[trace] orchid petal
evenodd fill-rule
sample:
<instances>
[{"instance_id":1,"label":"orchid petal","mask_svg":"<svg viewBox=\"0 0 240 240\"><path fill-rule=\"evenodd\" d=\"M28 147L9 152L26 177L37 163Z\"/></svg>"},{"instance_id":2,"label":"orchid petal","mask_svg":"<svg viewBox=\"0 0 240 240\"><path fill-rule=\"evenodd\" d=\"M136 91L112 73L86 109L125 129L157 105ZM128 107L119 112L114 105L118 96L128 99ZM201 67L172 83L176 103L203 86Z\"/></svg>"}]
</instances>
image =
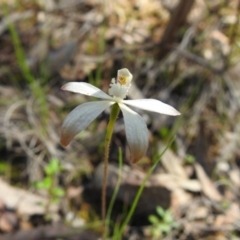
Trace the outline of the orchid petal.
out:
<instances>
[{"instance_id":1,"label":"orchid petal","mask_svg":"<svg viewBox=\"0 0 240 240\"><path fill-rule=\"evenodd\" d=\"M113 98L108 95L104 92L98 88L88 83L82 82L70 82L66 84L60 89L77 93L80 93L86 95L103 99L112 100Z\"/></svg>"},{"instance_id":2,"label":"orchid petal","mask_svg":"<svg viewBox=\"0 0 240 240\"><path fill-rule=\"evenodd\" d=\"M148 145L148 130L146 124L140 115L129 108L125 105L121 103L119 103L119 105L123 114L126 132L126 135L127 139L130 149L132 162L135 163L139 160L145 155Z\"/></svg>"},{"instance_id":3,"label":"orchid petal","mask_svg":"<svg viewBox=\"0 0 240 240\"><path fill-rule=\"evenodd\" d=\"M62 146L67 146L74 137L75 136L82 130L89 126L92 121L102 112L107 108L116 102L110 101L93 101L91 102L83 103L70 112L69 114L64 121L62 126L61 133L61 139L60 141Z\"/></svg>"},{"instance_id":4,"label":"orchid petal","mask_svg":"<svg viewBox=\"0 0 240 240\"><path fill-rule=\"evenodd\" d=\"M182 114L179 112L174 108L173 107L158 100L152 99L139 99L137 100L123 100L122 102L128 105L141 109L145 110L159 113L163 114L176 116Z\"/></svg>"}]
</instances>

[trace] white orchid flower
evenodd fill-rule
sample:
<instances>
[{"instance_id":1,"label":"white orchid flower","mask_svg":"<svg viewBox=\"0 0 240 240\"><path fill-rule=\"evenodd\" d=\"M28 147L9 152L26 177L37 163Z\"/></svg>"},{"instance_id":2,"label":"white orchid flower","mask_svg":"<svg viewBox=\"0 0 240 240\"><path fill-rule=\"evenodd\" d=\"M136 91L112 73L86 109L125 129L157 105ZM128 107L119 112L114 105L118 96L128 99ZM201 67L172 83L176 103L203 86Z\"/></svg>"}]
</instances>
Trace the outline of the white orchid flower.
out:
<instances>
[{"instance_id":1,"label":"white orchid flower","mask_svg":"<svg viewBox=\"0 0 240 240\"><path fill-rule=\"evenodd\" d=\"M137 113L129 108L128 106L136 107L145 110L173 116L180 115L178 111L171 106L164 103L158 100L152 99L124 100L126 98L128 91L131 86L132 76L128 69L124 68L118 71L117 80L113 79L112 80L108 91L109 95L98 88L88 83L82 82L70 82L62 86L62 90L69 91L103 99L100 101L93 101L84 103L76 107L65 119L61 131L61 142L62 146L67 146L74 137L82 130L89 126L94 119L110 106L117 103L122 111L125 125L127 141L130 149L132 162L136 162L145 155L148 145L148 130L146 124L141 116Z\"/></svg>"}]
</instances>

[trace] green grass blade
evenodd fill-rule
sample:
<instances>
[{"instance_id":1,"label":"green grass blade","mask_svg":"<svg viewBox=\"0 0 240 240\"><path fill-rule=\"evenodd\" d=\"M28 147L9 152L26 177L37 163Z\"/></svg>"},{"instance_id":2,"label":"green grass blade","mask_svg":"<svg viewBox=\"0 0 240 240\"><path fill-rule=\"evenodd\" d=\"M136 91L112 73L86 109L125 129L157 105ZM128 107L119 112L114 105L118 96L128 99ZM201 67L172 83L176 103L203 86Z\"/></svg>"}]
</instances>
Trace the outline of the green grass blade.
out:
<instances>
[{"instance_id":1,"label":"green grass blade","mask_svg":"<svg viewBox=\"0 0 240 240\"><path fill-rule=\"evenodd\" d=\"M106 218L107 226L107 230L109 229L110 221L110 219L112 211L117 195L118 192L120 187L121 182L122 166L123 165L122 152L121 148L119 148L119 167L117 183L112 196L108 209ZM106 233L104 237L105 240L108 236L108 233L106 230Z\"/></svg>"},{"instance_id":2,"label":"green grass blade","mask_svg":"<svg viewBox=\"0 0 240 240\"><path fill-rule=\"evenodd\" d=\"M161 158L167 150L172 144L175 138L175 136L174 136L166 147L160 155L158 159L150 169L147 173L141 185L140 186L138 191L135 197L132 205L129 212L122 225L120 228L119 232L117 234L117 238L115 239L122 239L119 237L121 237L125 227L129 222L137 206L138 202L146 184L146 183L150 177L156 167L159 163L161 159Z\"/></svg>"}]
</instances>

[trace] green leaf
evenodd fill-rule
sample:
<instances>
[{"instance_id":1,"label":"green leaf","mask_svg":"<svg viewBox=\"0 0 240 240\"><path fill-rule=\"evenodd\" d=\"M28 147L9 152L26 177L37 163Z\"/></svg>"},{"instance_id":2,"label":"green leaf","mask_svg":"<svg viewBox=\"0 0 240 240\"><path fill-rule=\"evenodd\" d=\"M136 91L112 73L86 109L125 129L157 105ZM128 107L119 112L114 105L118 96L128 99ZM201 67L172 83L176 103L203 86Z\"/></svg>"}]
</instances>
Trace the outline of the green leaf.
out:
<instances>
[{"instance_id":1,"label":"green leaf","mask_svg":"<svg viewBox=\"0 0 240 240\"><path fill-rule=\"evenodd\" d=\"M45 185L43 181L39 181L34 183L34 187L38 189L45 189Z\"/></svg>"},{"instance_id":2,"label":"green leaf","mask_svg":"<svg viewBox=\"0 0 240 240\"><path fill-rule=\"evenodd\" d=\"M60 187L56 187L52 189L52 194L55 196L59 197L63 197L65 195L65 191L61 188Z\"/></svg>"},{"instance_id":3,"label":"green leaf","mask_svg":"<svg viewBox=\"0 0 240 240\"><path fill-rule=\"evenodd\" d=\"M9 171L10 167L10 165L9 164L4 162L0 162L0 173L4 173L8 171Z\"/></svg>"},{"instance_id":4,"label":"green leaf","mask_svg":"<svg viewBox=\"0 0 240 240\"><path fill-rule=\"evenodd\" d=\"M159 206L156 208L156 210L159 216L161 216L163 218L165 214L165 212L163 208Z\"/></svg>"},{"instance_id":5,"label":"green leaf","mask_svg":"<svg viewBox=\"0 0 240 240\"><path fill-rule=\"evenodd\" d=\"M59 161L58 159L52 159L49 163L45 168L45 173L48 175L53 175L59 172L60 168Z\"/></svg>"},{"instance_id":6,"label":"green leaf","mask_svg":"<svg viewBox=\"0 0 240 240\"><path fill-rule=\"evenodd\" d=\"M51 187L52 183L52 179L49 177L44 178L42 181L36 182L34 184L34 186L39 189L49 189Z\"/></svg>"},{"instance_id":7,"label":"green leaf","mask_svg":"<svg viewBox=\"0 0 240 240\"><path fill-rule=\"evenodd\" d=\"M186 164L192 164L196 162L194 161L196 161L194 156L189 154L188 153L185 157L185 160Z\"/></svg>"},{"instance_id":8,"label":"green leaf","mask_svg":"<svg viewBox=\"0 0 240 240\"><path fill-rule=\"evenodd\" d=\"M158 228L154 228L152 232L154 237L158 237L161 236L161 232Z\"/></svg>"},{"instance_id":9,"label":"green leaf","mask_svg":"<svg viewBox=\"0 0 240 240\"><path fill-rule=\"evenodd\" d=\"M164 222L167 223L172 223L174 219L173 218L172 214L170 210L166 210L165 213L164 217L163 218Z\"/></svg>"},{"instance_id":10,"label":"green leaf","mask_svg":"<svg viewBox=\"0 0 240 240\"><path fill-rule=\"evenodd\" d=\"M150 215L148 218L149 222L153 224L158 224L159 222L158 216L157 218L155 215Z\"/></svg>"}]
</instances>

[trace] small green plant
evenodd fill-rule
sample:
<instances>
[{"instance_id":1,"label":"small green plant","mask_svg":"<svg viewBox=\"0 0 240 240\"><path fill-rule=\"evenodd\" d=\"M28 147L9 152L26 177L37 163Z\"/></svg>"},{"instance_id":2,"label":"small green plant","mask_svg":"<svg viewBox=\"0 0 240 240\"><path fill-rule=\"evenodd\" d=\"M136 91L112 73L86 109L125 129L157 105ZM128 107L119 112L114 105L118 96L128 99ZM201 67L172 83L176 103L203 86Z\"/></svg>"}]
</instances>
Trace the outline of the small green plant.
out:
<instances>
[{"instance_id":1,"label":"small green plant","mask_svg":"<svg viewBox=\"0 0 240 240\"><path fill-rule=\"evenodd\" d=\"M45 166L44 170L45 176L43 180L34 183L35 188L40 189L46 190L48 195L49 205L48 203L46 209L46 213L47 215L48 211L50 203L58 203L61 197L65 196L65 192L62 187L59 187L57 181L57 176L61 170L61 167L58 159L53 159Z\"/></svg>"},{"instance_id":2,"label":"small green plant","mask_svg":"<svg viewBox=\"0 0 240 240\"><path fill-rule=\"evenodd\" d=\"M153 237L159 239L160 236L167 235L173 229L178 227L178 225L176 221L175 221L171 212L170 209L165 210L161 207L159 205L156 209L157 215L150 215L149 217L149 221L152 225L152 233Z\"/></svg>"},{"instance_id":3,"label":"small green plant","mask_svg":"<svg viewBox=\"0 0 240 240\"><path fill-rule=\"evenodd\" d=\"M195 163L195 157L193 155L187 154L186 153L185 159L184 159L186 164L191 165L191 164Z\"/></svg>"}]
</instances>

